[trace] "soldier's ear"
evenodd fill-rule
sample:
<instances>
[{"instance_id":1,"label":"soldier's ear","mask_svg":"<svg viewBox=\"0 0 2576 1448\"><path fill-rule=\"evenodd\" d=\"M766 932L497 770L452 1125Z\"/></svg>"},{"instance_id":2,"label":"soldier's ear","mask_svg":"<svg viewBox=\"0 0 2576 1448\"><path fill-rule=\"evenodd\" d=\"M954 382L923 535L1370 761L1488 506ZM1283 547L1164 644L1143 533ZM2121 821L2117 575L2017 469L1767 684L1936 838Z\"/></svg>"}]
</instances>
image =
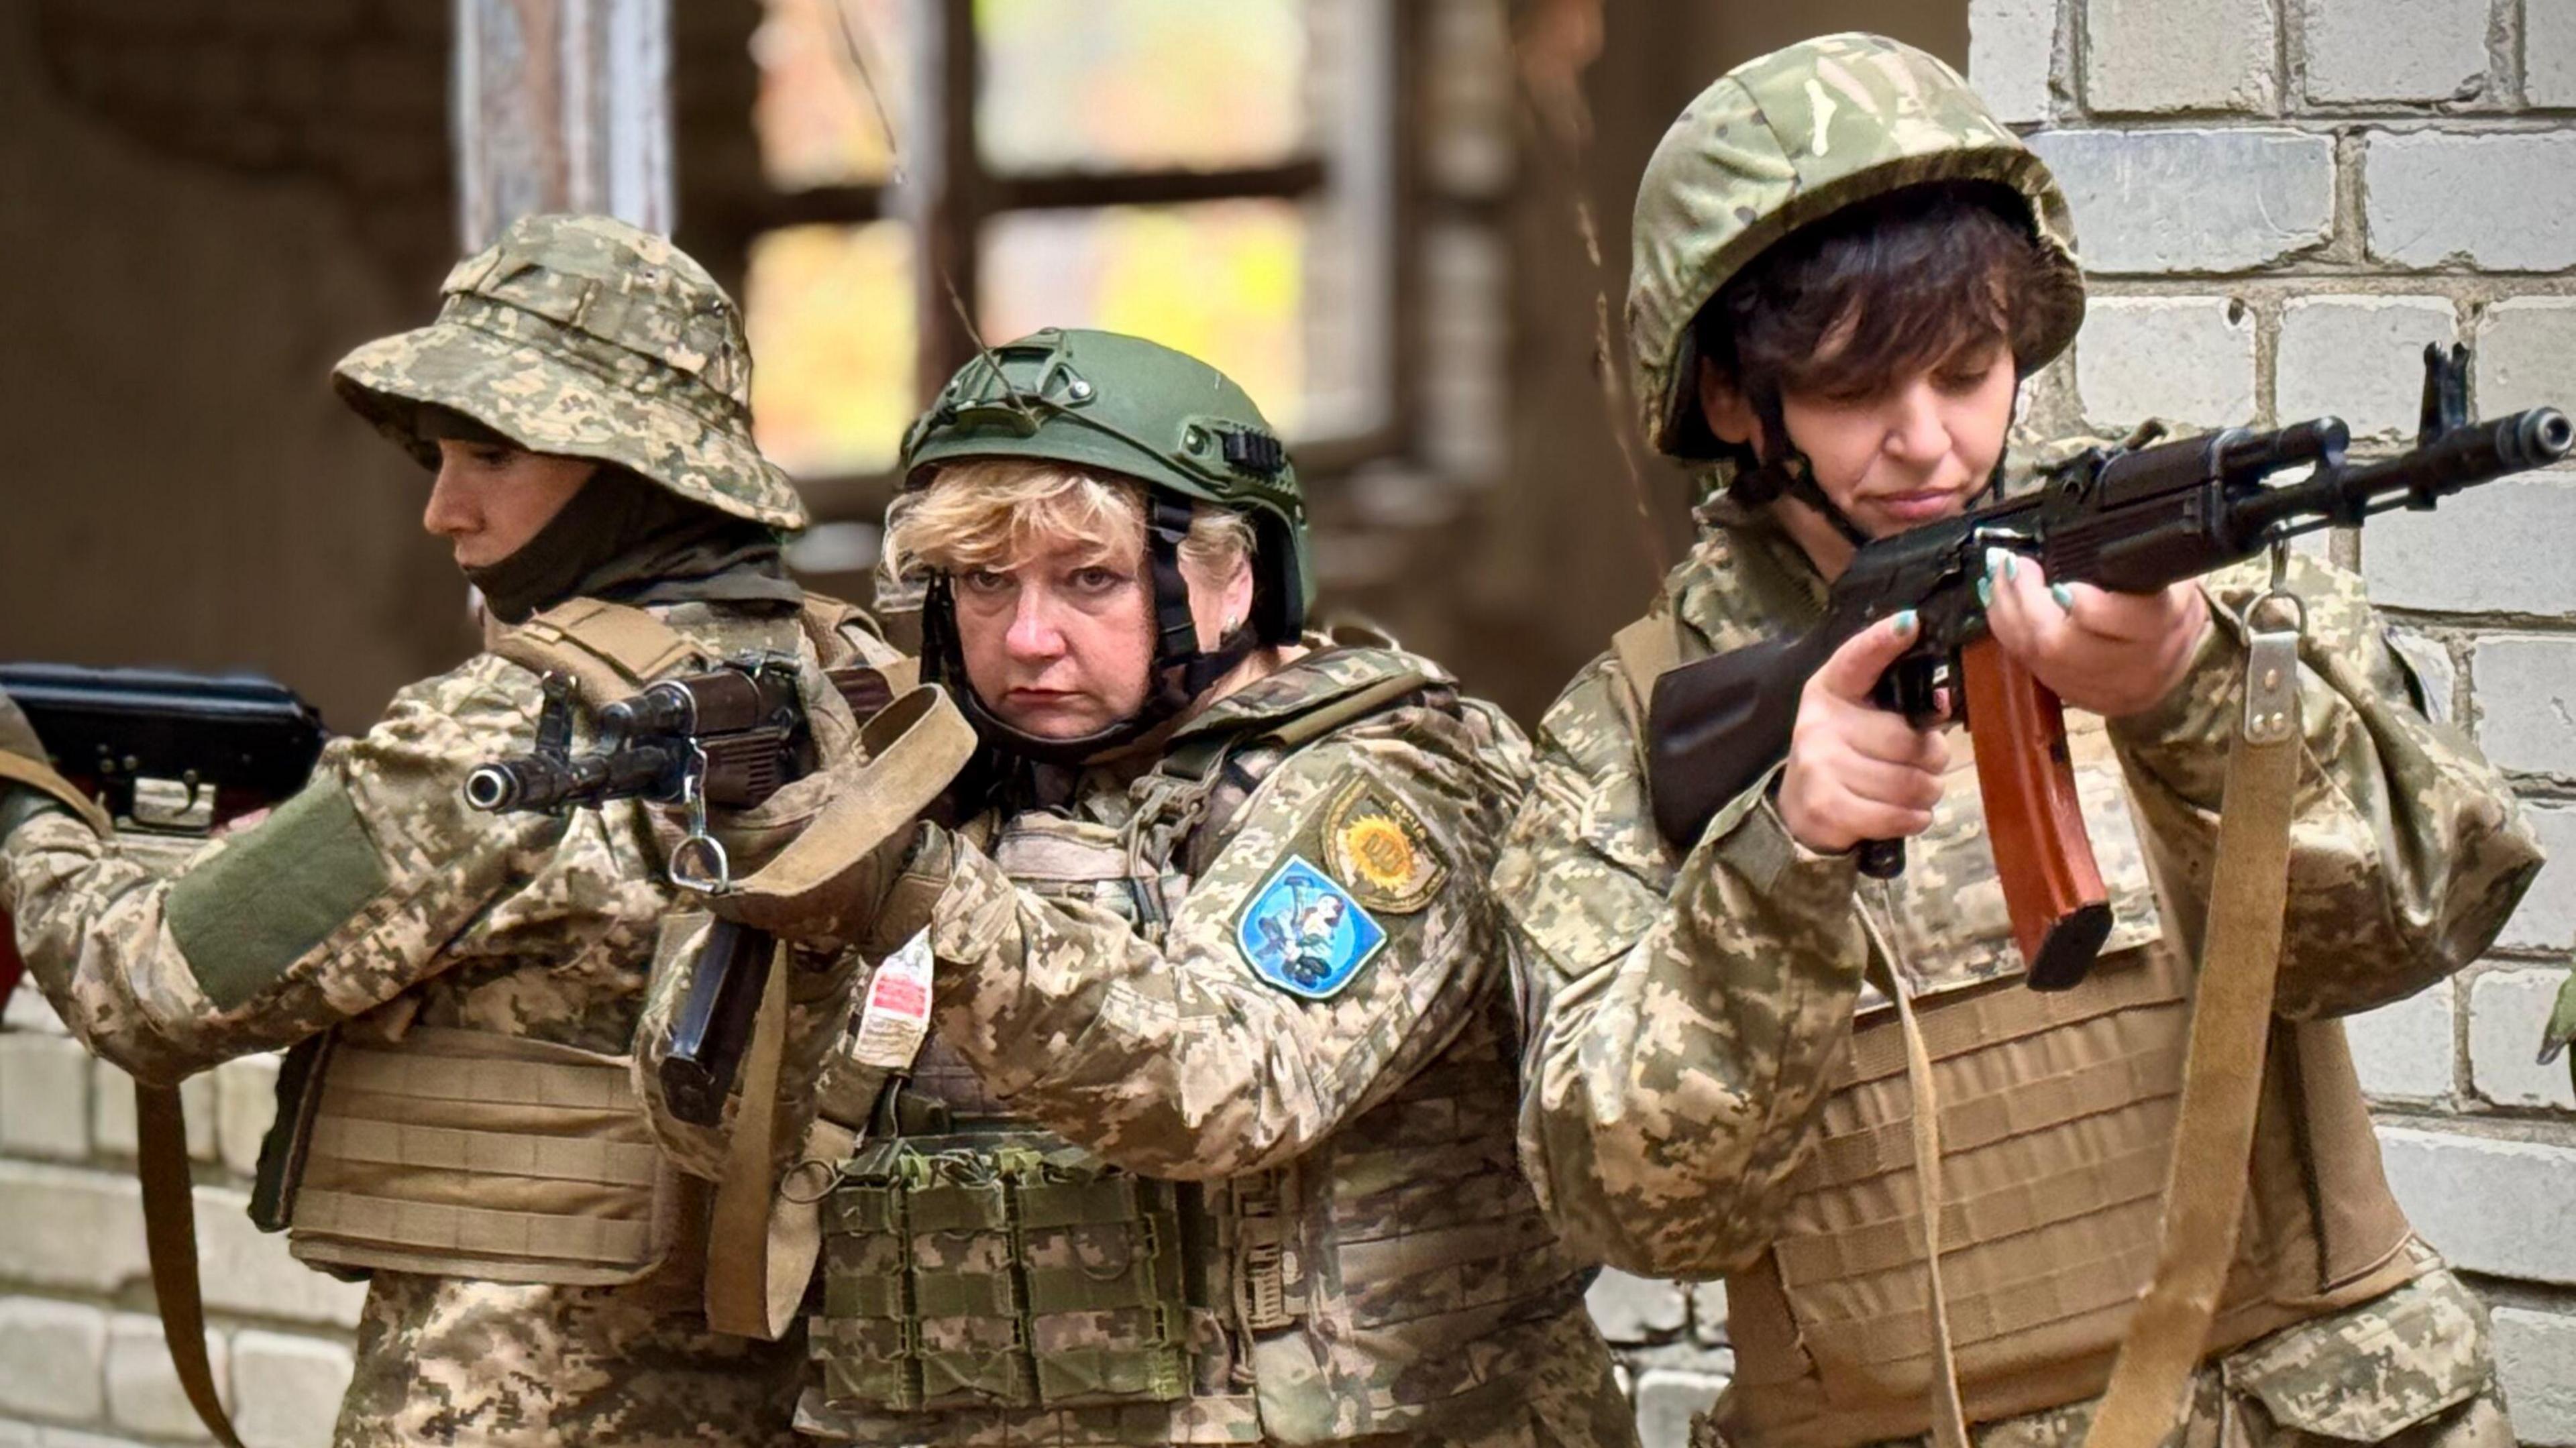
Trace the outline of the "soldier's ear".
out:
<instances>
[{"instance_id":1,"label":"soldier's ear","mask_svg":"<svg viewBox=\"0 0 2576 1448\"><path fill-rule=\"evenodd\" d=\"M1744 395L1708 358L1698 359L1696 389L1703 417L1712 434L1720 441L1735 446L1749 445L1754 437L1757 425L1754 409Z\"/></svg>"}]
</instances>

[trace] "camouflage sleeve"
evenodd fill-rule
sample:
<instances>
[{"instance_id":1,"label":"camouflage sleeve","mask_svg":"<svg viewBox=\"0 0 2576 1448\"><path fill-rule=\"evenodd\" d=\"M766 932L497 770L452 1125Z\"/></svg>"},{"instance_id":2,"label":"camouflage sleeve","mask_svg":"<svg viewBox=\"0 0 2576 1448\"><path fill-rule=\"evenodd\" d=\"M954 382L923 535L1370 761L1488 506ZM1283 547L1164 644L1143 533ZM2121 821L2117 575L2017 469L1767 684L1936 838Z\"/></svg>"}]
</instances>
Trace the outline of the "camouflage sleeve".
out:
<instances>
[{"instance_id":1,"label":"camouflage sleeve","mask_svg":"<svg viewBox=\"0 0 2576 1448\"><path fill-rule=\"evenodd\" d=\"M2420 685L2394 652L2357 576L2316 559L2293 554L2288 582L2306 603L2300 693L2306 752L2296 798L2287 914L2276 1010L2288 1019L2338 1016L2380 1005L2418 991L2471 963L2499 931L2541 863L2536 838L2498 774L2465 738L2427 719ZM2263 565L2246 565L2205 579L2215 623L2182 685L2158 707L2111 723L2159 874L2194 931L2205 908L2230 738L2236 725L2247 644L2240 612L2269 582Z\"/></svg>"},{"instance_id":2,"label":"camouflage sleeve","mask_svg":"<svg viewBox=\"0 0 2576 1448\"><path fill-rule=\"evenodd\" d=\"M1768 781L1723 809L1677 868L1655 833L1613 665L1605 659L1578 677L1541 725L1538 781L1509 834L1494 881L1520 945L1514 960L1525 1025L1520 1137L1523 1165L1561 1233L1578 1249L1628 1271L1664 1277L1710 1277L1739 1267L1767 1243L1850 1025L1867 957L1849 856L1816 856L1789 837L1768 799Z\"/></svg>"},{"instance_id":3,"label":"camouflage sleeve","mask_svg":"<svg viewBox=\"0 0 2576 1448\"><path fill-rule=\"evenodd\" d=\"M1160 949L1110 910L1018 889L992 860L962 840L934 918L936 1029L1012 1107L1132 1170L1177 1179L1220 1179L1288 1161L1394 1090L1436 1055L1501 979L1499 923L1486 884L1496 838L1525 781L1526 747L1514 733L1504 762L1388 722L1402 711L1340 730L1286 758L1238 811L1238 824L1173 915Z\"/></svg>"},{"instance_id":4,"label":"camouflage sleeve","mask_svg":"<svg viewBox=\"0 0 2576 1448\"><path fill-rule=\"evenodd\" d=\"M141 1079L167 1082L235 1056L290 1043L384 1002L436 969L441 948L502 892L519 855L565 827L547 817L478 815L464 804L460 784L474 762L527 747L538 699L534 678L486 654L452 674L403 690L373 731L328 745L310 783L258 825L209 844L172 875L156 872L67 813L35 817L0 844L0 909L14 919L18 949L59 1014L93 1050Z\"/></svg>"}]
</instances>

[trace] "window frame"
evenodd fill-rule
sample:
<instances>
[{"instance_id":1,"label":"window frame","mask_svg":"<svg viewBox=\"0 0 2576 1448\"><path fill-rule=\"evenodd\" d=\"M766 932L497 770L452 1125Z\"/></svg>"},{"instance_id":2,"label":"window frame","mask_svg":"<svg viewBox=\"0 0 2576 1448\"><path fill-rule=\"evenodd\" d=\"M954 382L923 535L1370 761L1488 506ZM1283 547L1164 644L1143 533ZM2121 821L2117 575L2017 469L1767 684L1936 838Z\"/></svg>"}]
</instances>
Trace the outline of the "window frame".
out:
<instances>
[{"instance_id":1,"label":"window frame","mask_svg":"<svg viewBox=\"0 0 2576 1448\"><path fill-rule=\"evenodd\" d=\"M982 65L972 0L911 0L915 106L906 128L906 175L901 183L845 183L781 190L760 171L748 105L733 118L743 143L720 148L729 161L748 150L752 175L685 192L682 224L705 218L708 200L721 219L708 228L737 279L744 277L751 246L766 232L798 225L858 226L881 221L903 221L914 236L915 405L925 405L976 349L951 297L980 297L986 226L1009 214L1234 200L1313 201L1340 183L1324 147L1311 145L1277 163L1216 169L1071 167L999 171L984 161L977 125ZM1383 211L1357 265L1378 272L1371 288L1387 301L1364 345L1378 358L1385 398L1370 427L1301 441L1295 449L1299 472L1310 483L1407 450L1419 418L1418 341L1412 314L1419 265L1415 221L1421 213L1416 66L1422 51L1419 7L1402 0L1357 0L1371 11L1393 52L1375 70L1387 93L1374 98L1386 121ZM817 522L877 521L899 484L891 470L801 476L796 480ZM758 74L746 45L740 58L756 94ZM766 6L752 0L754 28Z\"/></svg>"}]
</instances>

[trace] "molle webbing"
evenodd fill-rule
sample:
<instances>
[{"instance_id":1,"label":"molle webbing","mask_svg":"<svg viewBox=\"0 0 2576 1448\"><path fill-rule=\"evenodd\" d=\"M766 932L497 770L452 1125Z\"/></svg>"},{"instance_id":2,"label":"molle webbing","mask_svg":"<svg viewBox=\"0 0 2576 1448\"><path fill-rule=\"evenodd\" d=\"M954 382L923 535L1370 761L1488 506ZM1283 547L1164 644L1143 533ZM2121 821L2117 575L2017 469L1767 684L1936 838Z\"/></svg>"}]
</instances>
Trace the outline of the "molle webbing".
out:
<instances>
[{"instance_id":1,"label":"molle webbing","mask_svg":"<svg viewBox=\"0 0 2576 1448\"><path fill-rule=\"evenodd\" d=\"M571 677L582 700L595 708L628 696L654 680L706 658L703 649L645 610L595 599L577 598L543 611L519 625L495 633L486 641L490 652L541 675L558 671Z\"/></svg>"},{"instance_id":2,"label":"molle webbing","mask_svg":"<svg viewBox=\"0 0 2576 1448\"><path fill-rule=\"evenodd\" d=\"M964 1408L1034 1408L1178 1400L1187 1395L1179 1224L1172 1184L1122 1173L1040 1131L884 1140L861 1149L825 1203L825 1301L813 1328L813 1353L823 1366L825 1399L836 1406L916 1411Z\"/></svg>"},{"instance_id":3,"label":"molle webbing","mask_svg":"<svg viewBox=\"0 0 2576 1448\"><path fill-rule=\"evenodd\" d=\"M488 1032L419 1028L394 1047L341 1044L328 1058L290 1221L292 1250L309 1263L565 1285L604 1285L634 1281L658 1266L671 1245L674 1187L633 1092L626 1059Z\"/></svg>"},{"instance_id":4,"label":"molle webbing","mask_svg":"<svg viewBox=\"0 0 2576 1448\"><path fill-rule=\"evenodd\" d=\"M2080 1359L2098 1374L2154 1267L2157 1217L2188 1025L2187 981L2175 956L2152 948L2127 969L2103 969L2078 990L2042 995L2009 981L1925 1001L1920 1018L1940 1105L1942 1274L1964 1398L1977 1415L1982 1378L2014 1379ZM1760 1323L1745 1323L1733 1412L1748 1436L1833 1444L1923 1432L1934 1345L1921 1253L1922 1223L1913 1173L1904 1041L1885 1016L1858 1030L1772 1255L1730 1297Z\"/></svg>"}]
</instances>

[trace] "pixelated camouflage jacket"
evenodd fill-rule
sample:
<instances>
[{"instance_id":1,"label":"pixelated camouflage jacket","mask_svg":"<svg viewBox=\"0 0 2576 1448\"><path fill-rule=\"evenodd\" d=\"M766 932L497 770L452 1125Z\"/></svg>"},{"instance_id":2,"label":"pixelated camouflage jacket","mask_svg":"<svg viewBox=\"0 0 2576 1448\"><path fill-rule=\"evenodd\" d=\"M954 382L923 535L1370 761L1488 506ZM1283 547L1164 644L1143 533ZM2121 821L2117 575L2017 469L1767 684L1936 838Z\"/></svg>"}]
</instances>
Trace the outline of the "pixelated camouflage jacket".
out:
<instances>
[{"instance_id":1,"label":"pixelated camouflage jacket","mask_svg":"<svg viewBox=\"0 0 2576 1448\"><path fill-rule=\"evenodd\" d=\"M661 867L673 837L657 810L631 800L559 817L474 812L461 789L475 764L529 749L542 696L536 675L489 652L402 691L367 733L330 741L307 787L260 824L206 845L173 874L161 874L66 813L37 814L0 847L0 897L33 977L80 1040L141 1079L160 1083L337 1027L346 1039L394 1040L415 1024L495 1031L617 1055L629 1049L661 920L675 904ZM522 1430L560 1443L681 1444L781 1441L791 1420L802 1342L752 1343L708 1332L693 1303L650 1282L623 1289L504 1284L378 1272L370 1286L354 1379L335 1441L344 1445L491 1438ZM725 604L688 603L653 609L670 627L718 652L801 646L798 618Z\"/></svg>"},{"instance_id":2,"label":"pixelated camouflage jacket","mask_svg":"<svg viewBox=\"0 0 2576 1448\"><path fill-rule=\"evenodd\" d=\"M1819 856L1791 840L1768 797L1769 779L1722 809L1687 855L1675 859L1657 835L1648 809L1640 745L1614 658L1605 654L1578 675L1541 722L1537 783L1507 839L1495 883L1523 948L1516 959L1526 1027L1521 1137L1524 1166L1568 1240L1616 1265L1657 1276L1714 1277L1748 1264L1772 1235L1850 1026L1871 952L1849 855ZM2496 933L2539 865L2537 843L2503 782L2468 742L2423 717L2420 686L2394 653L2355 576L2304 555L2292 555L2288 583L2306 600L2307 628L2300 647L2306 755L2297 792L2286 928L2276 1012L2289 1019L2338 1016L2402 997L2466 965ZM2181 686L2155 708L2109 725L2143 843L2175 914L2197 927L2213 858L2228 731L2245 650L2237 611L2264 587L2263 569L2249 565L2204 579L2215 622ZM1774 528L1714 526L1666 580L1661 602L1696 649L1722 651L1807 624L1824 588L1805 555ZM1902 888L1934 910L1948 882L1991 875L1990 859L1926 858L1918 849ZM1751 575L1788 582L1757 597L1743 561L1758 549ZM1961 848L1986 849L1976 828Z\"/></svg>"},{"instance_id":3,"label":"pixelated camouflage jacket","mask_svg":"<svg viewBox=\"0 0 2576 1448\"><path fill-rule=\"evenodd\" d=\"M1198 1345L1192 1401L1174 1405L1172 1441L1482 1440L1458 1415L1502 1413L1499 1442L1632 1443L1634 1426L1580 1302L1589 1274L1555 1246L1511 1161L1511 1058L1502 925L1485 883L1502 828L1528 782L1528 742L1500 712L1478 701L1387 704L1283 752L1261 739L1271 722L1410 671L1449 689L1435 664L1384 648L1338 647L1315 652L1215 703L1171 736L1164 758L1204 743L1275 756L1247 797L1220 767L1212 790L1165 772L1087 770L1039 833L1122 842L1133 879L1155 900L1121 907L1060 882L1009 873L1029 812L992 816L961 829L929 932L935 964L932 1057L963 1058L985 1100L1140 1174L1197 1183L1211 1213L1237 1193L1274 1192L1298 1224L1284 1259L1287 1322L1227 1349ZM1248 920L1298 863L1311 864L1385 939L1343 979L1304 995L1255 968ZM936 1430L942 1442L1137 1441L1095 1419L1109 1409L947 1415ZM901 1430L873 1411L834 1410L809 1391L799 1426L832 1437L882 1443ZM1352 828L1401 828L1402 846L1371 856ZM1214 830L1201 831L1211 797L1231 790Z\"/></svg>"}]
</instances>

